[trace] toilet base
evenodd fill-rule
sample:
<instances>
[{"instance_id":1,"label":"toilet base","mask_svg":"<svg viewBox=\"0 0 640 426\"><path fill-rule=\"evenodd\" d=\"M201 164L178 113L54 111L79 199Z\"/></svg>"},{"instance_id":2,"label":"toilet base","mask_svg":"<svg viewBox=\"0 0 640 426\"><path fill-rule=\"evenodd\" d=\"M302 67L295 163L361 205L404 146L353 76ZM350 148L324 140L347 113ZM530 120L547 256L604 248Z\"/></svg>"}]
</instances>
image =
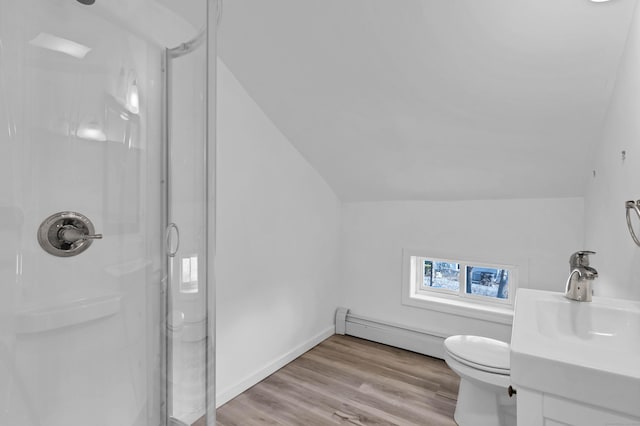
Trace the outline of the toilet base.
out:
<instances>
[{"instance_id":1,"label":"toilet base","mask_svg":"<svg viewBox=\"0 0 640 426\"><path fill-rule=\"evenodd\" d=\"M461 378L454 419L459 426L516 426L516 411L515 400L508 397L506 390L484 384L476 384L474 381L467 378Z\"/></svg>"}]
</instances>

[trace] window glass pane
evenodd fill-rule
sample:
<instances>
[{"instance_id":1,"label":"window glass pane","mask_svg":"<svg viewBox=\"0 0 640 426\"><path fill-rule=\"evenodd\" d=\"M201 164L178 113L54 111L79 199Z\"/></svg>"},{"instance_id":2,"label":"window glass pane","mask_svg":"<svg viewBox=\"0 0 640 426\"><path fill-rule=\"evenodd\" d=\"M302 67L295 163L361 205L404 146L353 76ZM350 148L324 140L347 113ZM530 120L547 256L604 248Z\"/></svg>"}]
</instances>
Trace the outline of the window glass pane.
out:
<instances>
[{"instance_id":1,"label":"window glass pane","mask_svg":"<svg viewBox=\"0 0 640 426\"><path fill-rule=\"evenodd\" d=\"M458 292L460 287L459 283L460 265L456 263L452 263L429 260L425 259L423 267L423 288L433 288L449 290L454 292Z\"/></svg>"},{"instance_id":2,"label":"window glass pane","mask_svg":"<svg viewBox=\"0 0 640 426\"><path fill-rule=\"evenodd\" d=\"M466 293L469 294L501 299L508 299L509 283L509 275L508 270L487 267L475 266L466 266Z\"/></svg>"}]
</instances>

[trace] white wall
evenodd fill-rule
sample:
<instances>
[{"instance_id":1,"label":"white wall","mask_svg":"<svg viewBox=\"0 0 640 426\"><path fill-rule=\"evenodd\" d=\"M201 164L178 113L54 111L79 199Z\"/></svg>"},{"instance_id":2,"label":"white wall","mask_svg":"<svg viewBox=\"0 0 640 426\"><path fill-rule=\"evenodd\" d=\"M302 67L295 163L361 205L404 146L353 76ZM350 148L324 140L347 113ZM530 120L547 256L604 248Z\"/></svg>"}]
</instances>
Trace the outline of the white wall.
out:
<instances>
[{"instance_id":1,"label":"white wall","mask_svg":"<svg viewBox=\"0 0 640 426\"><path fill-rule=\"evenodd\" d=\"M582 198L483 201L439 202L406 201L402 202L346 203L343 208L343 238L342 279L346 287L345 306L355 313L384 321L444 334L474 333L510 341L510 327L401 305L402 249L426 249L425 254L446 255L505 263L509 264L521 260L528 265L529 276L523 278L531 288L562 291L568 274L568 262L571 252L582 249L583 203Z\"/></svg>"},{"instance_id":2,"label":"white wall","mask_svg":"<svg viewBox=\"0 0 640 426\"><path fill-rule=\"evenodd\" d=\"M333 317L338 298L338 265L340 214L340 202L327 184L293 147L249 96L224 64L219 61L218 84L218 151L216 297L217 403L221 404L268 374L283 361L312 343L333 333Z\"/></svg>"},{"instance_id":3,"label":"white wall","mask_svg":"<svg viewBox=\"0 0 640 426\"><path fill-rule=\"evenodd\" d=\"M640 300L640 282L638 278L638 271L640 267L640 248L633 243L626 225L624 204L625 200L640 200L640 21L640 8L636 7L634 21L631 27L624 56L622 60L615 89L604 126L603 134L594 159L595 178L591 178L585 200L585 223L586 247L598 252L591 263L599 272L599 277L594 286L597 295L601 295ZM626 160L622 160L621 153L626 150ZM640 229L636 228L636 234L640 233Z\"/></svg>"}]
</instances>

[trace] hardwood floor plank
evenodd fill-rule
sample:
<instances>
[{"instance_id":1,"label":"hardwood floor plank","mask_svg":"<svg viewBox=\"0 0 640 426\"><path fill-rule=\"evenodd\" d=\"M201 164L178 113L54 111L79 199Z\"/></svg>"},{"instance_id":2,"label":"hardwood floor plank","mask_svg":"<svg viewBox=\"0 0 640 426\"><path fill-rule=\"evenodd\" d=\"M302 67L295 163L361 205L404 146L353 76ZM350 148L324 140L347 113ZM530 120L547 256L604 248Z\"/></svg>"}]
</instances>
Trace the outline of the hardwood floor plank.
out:
<instances>
[{"instance_id":1,"label":"hardwood floor plank","mask_svg":"<svg viewBox=\"0 0 640 426\"><path fill-rule=\"evenodd\" d=\"M393 366L362 360L349 355L345 356L319 348L318 351L308 355L310 358L322 363L329 362L337 369L344 371L352 371L363 380L371 375L378 376L381 380L391 384L396 383L404 385L409 384L422 388L427 388L436 391L441 387L438 382L432 378L427 379L417 376L418 372L414 374L396 370ZM414 369L419 369L414 366Z\"/></svg>"},{"instance_id":2,"label":"hardwood floor plank","mask_svg":"<svg viewBox=\"0 0 640 426\"><path fill-rule=\"evenodd\" d=\"M363 426L384 425L455 426L453 419L459 382L459 378L441 360L352 337L335 335L331 337L217 410L217 424L221 426L243 426L266 425L307 426L354 425Z\"/></svg>"},{"instance_id":3,"label":"hardwood floor plank","mask_svg":"<svg viewBox=\"0 0 640 426\"><path fill-rule=\"evenodd\" d=\"M325 363L332 366L343 375L354 373L358 374L363 381L368 379L383 389L387 396L391 396L397 399L408 399L415 394L417 402L426 399L431 399L436 396L436 392L440 390L440 384L436 382L432 381L417 380L405 373L400 373L389 368L348 359L345 359L336 364L336 359L333 355L316 352L308 355L308 359L312 359L320 363ZM429 394L425 393L425 389L432 392ZM442 363L439 368L446 367Z\"/></svg>"},{"instance_id":4,"label":"hardwood floor plank","mask_svg":"<svg viewBox=\"0 0 640 426\"><path fill-rule=\"evenodd\" d=\"M216 412L216 424L222 426L249 426L280 425L281 423L276 419L269 416L244 395L240 395L234 399L234 403L226 405L224 410L218 409Z\"/></svg>"},{"instance_id":5,"label":"hardwood floor plank","mask_svg":"<svg viewBox=\"0 0 640 426\"><path fill-rule=\"evenodd\" d=\"M298 377L288 376L285 374L272 375L262 383L266 389L278 394L280 398L282 398L295 405L300 409L303 409L313 413L324 419L325 424L339 424L344 423L339 419L334 417L335 407L340 405L340 400L318 392L309 392L307 388L301 386L296 383Z\"/></svg>"},{"instance_id":6,"label":"hardwood floor plank","mask_svg":"<svg viewBox=\"0 0 640 426\"><path fill-rule=\"evenodd\" d=\"M453 377L449 369L441 369L444 361L404 350L383 345L379 345L362 339L349 338L341 341L336 341L329 339L321 344L325 347L332 347L341 348L343 353L353 355L354 359L362 359L374 363L379 363L383 360L381 365L399 372L407 373L408 378L415 377L432 382L439 382L448 381ZM416 369L416 363L420 364L420 368ZM384 357L385 354L392 355ZM322 345L317 348L321 349Z\"/></svg>"},{"instance_id":7,"label":"hardwood floor plank","mask_svg":"<svg viewBox=\"0 0 640 426\"><path fill-rule=\"evenodd\" d=\"M368 425L388 424L392 424L380 416L363 409L353 404L354 398L356 398L359 392L359 388L344 384L338 379L329 378L323 381L316 381L312 378L315 373L316 377L320 374L311 372L311 374L305 377L312 379L303 379L301 382L298 376L293 378L298 380L301 386L309 392L321 395L327 398L333 399L333 404L329 404L333 415L350 423L358 424L364 422ZM282 373L287 376L290 373ZM301 393L306 395L308 393Z\"/></svg>"}]
</instances>

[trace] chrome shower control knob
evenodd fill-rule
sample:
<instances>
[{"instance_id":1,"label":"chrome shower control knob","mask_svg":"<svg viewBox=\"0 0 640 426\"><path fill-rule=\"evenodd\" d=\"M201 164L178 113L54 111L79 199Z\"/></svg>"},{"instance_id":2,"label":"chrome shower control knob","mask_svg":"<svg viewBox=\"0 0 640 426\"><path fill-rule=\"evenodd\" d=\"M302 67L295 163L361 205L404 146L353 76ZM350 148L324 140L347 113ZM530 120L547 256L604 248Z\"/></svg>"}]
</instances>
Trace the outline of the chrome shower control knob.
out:
<instances>
[{"instance_id":1,"label":"chrome shower control knob","mask_svg":"<svg viewBox=\"0 0 640 426\"><path fill-rule=\"evenodd\" d=\"M87 249L95 239L102 239L102 234L96 234L92 222L85 216L76 212L66 211L53 214L43 221L38 230L38 241L40 245L47 253L60 257L67 257L74 256L81 253Z\"/></svg>"},{"instance_id":2,"label":"chrome shower control knob","mask_svg":"<svg viewBox=\"0 0 640 426\"><path fill-rule=\"evenodd\" d=\"M84 240L95 239L102 239L102 234L98 234L94 235L87 234L73 225L63 225L58 232L58 237L59 239L69 243L74 243L78 241Z\"/></svg>"}]
</instances>

